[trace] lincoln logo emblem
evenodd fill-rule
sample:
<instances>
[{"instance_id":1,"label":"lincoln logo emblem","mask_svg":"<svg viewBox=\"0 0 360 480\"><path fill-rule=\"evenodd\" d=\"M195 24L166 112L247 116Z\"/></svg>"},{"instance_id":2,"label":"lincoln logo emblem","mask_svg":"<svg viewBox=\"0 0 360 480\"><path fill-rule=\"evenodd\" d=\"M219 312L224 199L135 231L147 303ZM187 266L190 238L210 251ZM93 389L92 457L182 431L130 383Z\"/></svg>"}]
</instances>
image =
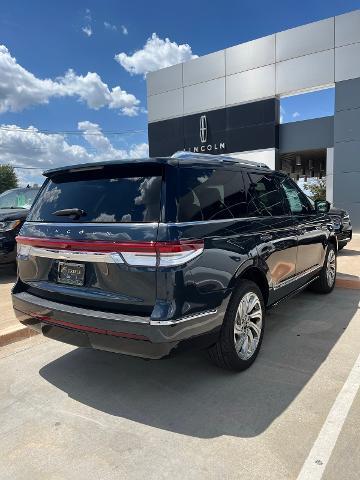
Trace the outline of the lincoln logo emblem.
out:
<instances>
[{"instance_id":1,"label":"lincoln logo emblem","mask_svg":"<svg viewBox=\"0 0 360 480\"><path fill-rule=\"evenodd\" d=\"M206 115L202 115L200 118L200 137L201 143L206 143L207 141L207 120Z\"/></svg>"}]
</instances>

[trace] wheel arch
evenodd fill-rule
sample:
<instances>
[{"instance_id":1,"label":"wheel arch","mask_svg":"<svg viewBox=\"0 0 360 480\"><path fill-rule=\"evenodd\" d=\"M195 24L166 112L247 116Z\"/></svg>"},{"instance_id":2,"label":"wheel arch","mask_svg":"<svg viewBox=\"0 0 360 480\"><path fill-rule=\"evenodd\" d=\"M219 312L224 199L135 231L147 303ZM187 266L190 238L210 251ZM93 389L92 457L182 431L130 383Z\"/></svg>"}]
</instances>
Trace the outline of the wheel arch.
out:
<instances>
[{"instance_id":1,"label":"wheel arch","mask_svg":"<svg viewBox=\"0 0 360 480\"><path fill-rule=\"evenodd\" d=\"M267 305L269 297L269 287L267 279L265 273L261 271L261 269L253 265L246 268L233 279L233 284L234 290L238 284L244 279L252 281L257 284L263 294L264 304Z\"/></svg>"},{"instance_id":2,"label":"wheel arch","mask_svg":"<svg viewBox=\"0 0 360 480\"><path fill-rule=\"evenodd\" d=\"M338 241L335 235L330 235L328 239L328 244L332 244L334 247L337 253L338 251Z\"/></svg>"}]
</instances>

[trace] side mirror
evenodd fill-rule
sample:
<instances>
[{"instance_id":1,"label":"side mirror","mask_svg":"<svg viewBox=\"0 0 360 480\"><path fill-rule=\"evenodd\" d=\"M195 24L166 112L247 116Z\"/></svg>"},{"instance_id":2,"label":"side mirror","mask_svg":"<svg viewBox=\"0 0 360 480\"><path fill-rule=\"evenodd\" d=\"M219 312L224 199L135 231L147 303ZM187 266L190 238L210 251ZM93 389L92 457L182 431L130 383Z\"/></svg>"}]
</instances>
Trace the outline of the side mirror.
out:
<instances>
[{"instance_id":1,"label":"side mirror","mask_svg":"<svg viewBox=\"0 0 360 480\"><path fill-rule=\"evenodd\" d=\"M316 201L315 202L315 208L317 212L322 213L328 213L330 209L331 204L327 201L318 200Z\"/></svg>"}]
</instances>

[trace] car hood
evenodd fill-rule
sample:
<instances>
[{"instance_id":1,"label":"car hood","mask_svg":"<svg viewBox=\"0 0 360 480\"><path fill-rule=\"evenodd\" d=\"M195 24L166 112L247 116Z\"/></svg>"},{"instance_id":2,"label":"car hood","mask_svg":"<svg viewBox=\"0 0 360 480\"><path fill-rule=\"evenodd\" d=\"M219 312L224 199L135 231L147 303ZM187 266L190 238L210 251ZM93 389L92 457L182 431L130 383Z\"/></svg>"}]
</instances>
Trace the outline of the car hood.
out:
<instances>
[{"instance_id":1,"label":"car hood","mask_svg":"<svg viewBox=\"0 0 360 480\"><path fill-rule=\"evenodd\" d=\"M337 215L343 217L346 213L346 211L342 209L336 208L332 208L329 210L329 214L332 215Z\"/></svg>"},{"instance_id":2,"label":"car hood","mask_svg":"<svg viewBox=\"0 0 360 480\"><path fill-rule=\"evenodd\" d=\"M10 209L0 209L0 221L16 220L20 220L25 219L29 211L30 210L24 209L14 209L8 208Z\"/></svg>"}]
</instances>

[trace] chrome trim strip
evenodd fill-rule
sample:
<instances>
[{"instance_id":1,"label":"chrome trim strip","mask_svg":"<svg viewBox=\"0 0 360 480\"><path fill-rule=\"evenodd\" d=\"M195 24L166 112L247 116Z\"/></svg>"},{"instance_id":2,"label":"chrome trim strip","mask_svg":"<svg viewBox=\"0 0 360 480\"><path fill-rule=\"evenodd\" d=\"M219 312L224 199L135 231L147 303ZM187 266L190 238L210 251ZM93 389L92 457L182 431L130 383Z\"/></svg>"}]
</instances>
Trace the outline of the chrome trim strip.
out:
<instances>
[{"instance_id":1,"label":"chrome trim strip","mask_svg":"<svg viewBox=\"0 0 360 480\"><path fill-rule=\"evenodd\" d=\"M149 321L148 317L132 316L126 315L119 313L106 312L102 311L68 305L41 298L26 292L20 292L13 295L18 299L28 303L31 305L42 307L48 312L53 309L55 312L66 313L73 315L79 315L83 317L90 317L97 320L113 320L117 322L127 322L130 324L138 324L149 325ZM31 316L31 313L25 311L25 313L29 313Z\"/></svg>"},{"instance_id":2,"label":"chrome trim strip","mask_svg":"<svg viewBox=\"0 0 360 480\"><path fill-rule=\"evenodd\" d=\"M150 325L153 326L157 326L176 325L185 322L193 320L199 318L207 316L214 315L217 313L217 309L213 309L213 310L206 311L195 314L182 317L178 319L168 320L160 321L162 320L150 320Z\"/></svg>"},{"instance_id":3,"label":"chrome trim strip","mask_svg":"<svg viewBox=\"0 0 360 480\"><path fill-rule=\"evenodd\" d=\"M73 223L41 222L25 221L29 225L39 226L68 227L94 227L98 226L103 227L118 227L123 225L130 226L139 226L143 227L146 226L150 226L156 228L159 226L163 227L170 226L188 226L193 224L197 225L202 224L230 223L236 221L242 221L254 219L259 219L259 217L252 217L240 217L224 219L209 220L182 222L153 222L145 223L147 222L138 223L113 222L105 223L96 222L90 223ZM282 216L274 216L274 218L284 217L285 216L289 217L292 215L284 215Z\"/></svg>"},{"instance_id":4,"label":"chrome trim strip","mask_svg":"<svg viewBox=\"0 0 360 480\"><path fill-rule=\"evenodd\" d=\"M59 250L55 249L34 247L30 247L29 251L27 255L30 256L46 258L59 260L78 261L90 262L123 264L124 262L120 254L116 252L107 252L75 251Z\"/></svg>"},{"instance_id":5,"label":"chrome trim strip","mask_svg":"<svg viewBox=\"0 0 360 480\"><path fill-rule=\"evenodd\" d=\"M235 218L223 219L212 220L208 220L184 222L160 222L138 223L125 223L120 222L100 223L95 222L91 223L73 223L41 222L35 222L29 221L25 222L29 225L40 226L45 226L62 227L66 228L71 227L98 227L96 226L105 227L118 227L123 225L130 226L142 226L140 227L149 226L153 227L164 226L186 226L194 224L223 223L229 223L235 221L244 220L248 220L254 218L258 219L259 217L239 217Z\"/></svg>"},{"instance_id":6,"label":"chrome trim strip","mask_svg":"<svg viewBox=\"0 0 360 480\"><path fill-rule=\"evenodd\" d=\"M274 286L273 289L276 290L280 288L284 287L292 283L293 282L298 280L309 274L313 273L313 272L321 270L322 266L314 266L296 275L295 276L285 280L282 282Z\"/></svg>"},{"instance_id":7,"label":"chrome trim strip","mask_svg":"<svg viewBox=\"0 0 360 480\"><path fill-rule=\"evenodd\" d=\"M91 317L95 319L109 319L123 322L127 322L130 324L141 324L149 326L168 326L174 325L195 319L215 314L217 313L217 309L210 310L173 320L158 321L152 320L147 317L143 317L112 313L110 312L106 312L79 307L71 306L40 298L26 292L21 292L14 295L19 299L28 303L48 309L52 309L56 311L70 313L75 315L78 314L87 317Z\"/></svg>"}]
</instances>

